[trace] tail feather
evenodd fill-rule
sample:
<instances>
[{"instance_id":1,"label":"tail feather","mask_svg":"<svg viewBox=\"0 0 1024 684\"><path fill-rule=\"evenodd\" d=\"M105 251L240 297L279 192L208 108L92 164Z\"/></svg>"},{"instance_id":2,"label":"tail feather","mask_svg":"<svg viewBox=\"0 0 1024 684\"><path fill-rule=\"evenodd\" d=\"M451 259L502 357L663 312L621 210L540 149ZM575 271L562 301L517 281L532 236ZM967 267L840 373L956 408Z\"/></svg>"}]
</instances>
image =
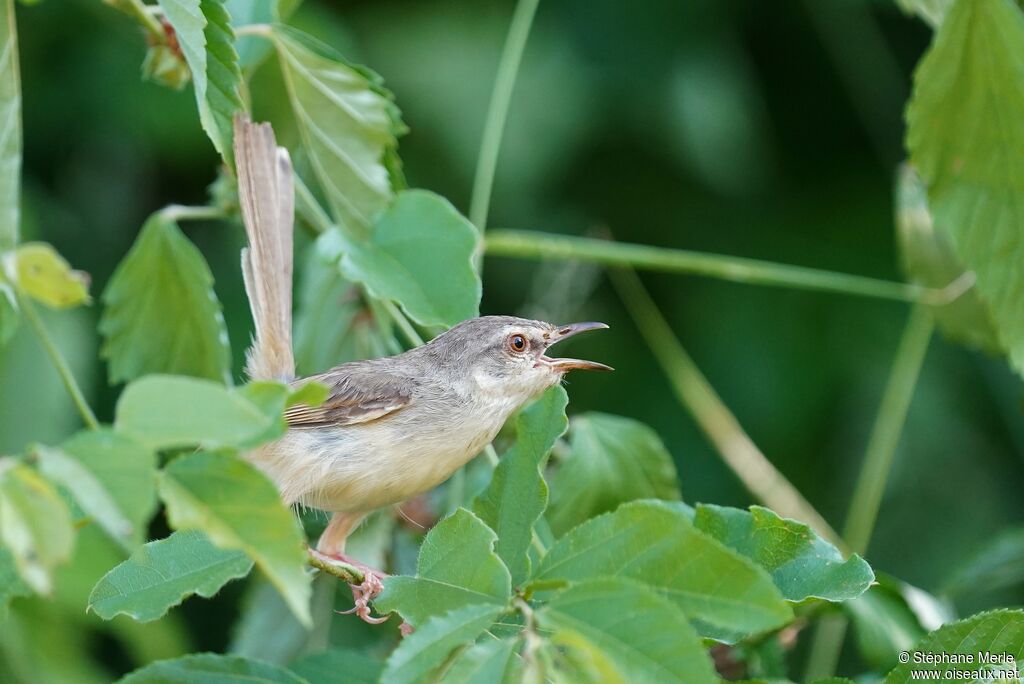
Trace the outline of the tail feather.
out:
<instances>
[{"instance_id":1,"label":"tail feather","mask_svg":"<svg viewBox=\"0 0 1024 684\"><path fill-rule=\"evenodd\" d=\"M240 205L249 245L241 254L243 276L255 326L255 338L247 354L246 371L250 378L288 380L294 378L295 370L291 338L294 201L294 190L291 164L287 151L277 146L273 131L269 123L255 124L239 114L235 119L234 145Z\"/></svg>"}]
</instances>

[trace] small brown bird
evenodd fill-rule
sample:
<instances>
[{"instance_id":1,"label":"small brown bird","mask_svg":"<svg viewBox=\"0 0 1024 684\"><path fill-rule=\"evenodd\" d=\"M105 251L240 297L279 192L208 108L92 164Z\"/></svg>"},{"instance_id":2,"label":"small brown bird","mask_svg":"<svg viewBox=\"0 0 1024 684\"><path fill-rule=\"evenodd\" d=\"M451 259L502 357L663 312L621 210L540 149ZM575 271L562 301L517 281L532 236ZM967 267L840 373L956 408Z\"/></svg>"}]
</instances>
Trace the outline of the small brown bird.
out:
<instances>
[{"instance_id":1,"label":"small brown bird","mask_svg":"<svg viewBox=\"0 0 1024 684\"><path fill-rule=\"evenodd\" d=\"M546 356L549 347L580 332L608 327L601 323L579 323L561 326L509 316L486 316L464 321L422 346L395 356L347 363L310 378L295 379L291 342L293 186L287 151L276 146L271 126L235 119L235 148L241 208L250 246L242 252L242 267L256 329L246 368L250 378L283 380L297 386L314 380L328 386L329 398L320 406L294 406L285 413L289 429L283 437L248 454L249 459L273 479L286 503L305 505L334 513L314 552L363 568L367 581L353 588L357 614L371 622L368 603L380 591L382 574L344 555L345 540L369 512L407 500L440 484L484 448L514 412L575 369L612 370L597 362Z\"/></svg>"}]
</instances>

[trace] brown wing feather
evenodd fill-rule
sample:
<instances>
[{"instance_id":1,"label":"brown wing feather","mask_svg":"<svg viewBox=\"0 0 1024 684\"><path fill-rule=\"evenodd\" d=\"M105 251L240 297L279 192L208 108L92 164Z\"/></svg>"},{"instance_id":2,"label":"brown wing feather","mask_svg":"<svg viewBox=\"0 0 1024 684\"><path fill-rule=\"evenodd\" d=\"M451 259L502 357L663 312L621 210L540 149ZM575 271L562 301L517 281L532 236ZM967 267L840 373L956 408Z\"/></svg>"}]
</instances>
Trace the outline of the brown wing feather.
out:
<instances>
[{"instance_id":1,"label":"brown wing feather","mask_svg":"<svg viewBox=\"0 0 1024 684\"><path fill-rule=\"evenodd\" d=\"M323 383L329 388L328 398L319 406L296 405L286 410L284 415L290 427L343 426L371 422L405 407L412 401L413 380L381 372L374 362L359 362L344 365L320 375L311 377L296 384L313 380Z\"/></svg>"}]
</instances>

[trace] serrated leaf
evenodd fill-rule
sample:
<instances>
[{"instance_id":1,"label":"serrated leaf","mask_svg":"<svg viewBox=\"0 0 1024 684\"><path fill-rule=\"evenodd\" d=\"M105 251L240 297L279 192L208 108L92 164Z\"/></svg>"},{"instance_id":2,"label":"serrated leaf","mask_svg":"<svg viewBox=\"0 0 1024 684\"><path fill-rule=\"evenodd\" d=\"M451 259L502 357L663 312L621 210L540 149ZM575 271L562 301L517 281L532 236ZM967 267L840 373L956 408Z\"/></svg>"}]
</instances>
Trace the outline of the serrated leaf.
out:
<instances>
[{"instance_id":1,"label":"serrated leaf","mask_svg":"<svg viewBox=\"0 0 1024 684\"><path fill-rule=\"evenodd\" d=\"M671 456L654 430L636 420L600 413L586 413L571 420L569 433L570 453L558 466L551 478L551 498L547 518L555 535L559 536L591 517L612 510L627 501L649 498L676 500L680 497L675 467Z\"/></svg>"},{"instance_id":2,"label":"serrated leaf","mask_svg":"<svg viewBox=\"0 0 1024 684\"><path fill-rule=\"evenodd\" d=\"M52 588L52 576L56 567L70 558L74 540L70 515L67 506L52 486L31 469L7 459L0 461L0 544L10 552L19 575L23 581L37 593L49 593Z\"/></svg>"},{"instance_id":3,"label":"serrated leaf","mask_svg":"<svg viewBox=\"0 0 1024 684\"><path fill-rule=\"evenodd\" d=\"M589 642L610 661L624 681L634 683L653 682L717 683L718 678L700 638L679 608L651 589L622 579L598 579L580 583L554 596L536 615L540 628L553 631L551 639L557 643L564 641L571 647L580 640Z\"/></svg>"},{"instance_id":4,"label":"serrated leaf","mask_svg":"<svg viewBox=\"0 0 1024 684\"><path fill-rule=\"evenodd\" d=\"M89 303L90 299L88 291L89 278L85 273L73 270L65 259L49 244L36 242L21 244L14 252L14 265L17 276L17 285L20 290L50 307L60 309L70 308Z\"/></svg>"},{"instance_id":5,"label":"serrated leaf","mask_svg":"<svg viewBox=\"0 0 1024 684\"><path fill-rule=\"evenodd\" d=\"M944 626L922 638L913 648L910 654L926 654L943 662L933 663L915 662L915 658L911 657L909 663L897 665L886 677L885 684L900 684L921 679L925 673L938 671L936 679L942 681L985 682L1008 679L1012 681L1017 680L1019 675L1007 676L1007 670L1018 670L1018 665L1024 657L1024 610L993 610ZM1008 654L1014 662L1007 664L1003 663L979 664L980 654ZM971 655L971 662L944 662L950 660L959 660L955 656ZM992 675L971 676L970 673L990 672ZM935 658L940 655L951 657L947 658Z\"/></svg>"},{"instance_id":6,"label":"serrated leaf","mask_svg":"<svg viewBox=\"0 0 1024 684\"><path fill-rule=\"evenodd\" d=\"M241 81L241 74L234 45L235 36L222 0L157 0L165 16L172 25L179 45L191 72L201 124L216 149L230 165L233 130L232 116L244 107L238 92Z\"/></svg>"},{"instance_id":7,"label":"serrated leaf","mask_svg":"<svg viewBox=\"0 0 1024 684\"><path fill-rule=\"evenodd\" d=\"M390 94L381 86L379 77L365 69L352 66L328 48L318 45L295 30L279 25L274 27L274 39L295 117L312 165L337 223L356 231L365 230L392 199L394 183L386 161L395 155L398 137L404 130Z\"/></svg>"},{"instance_id":8,"label":"serrated leaf","mask_svg":"<svg viewBox=\"0 0 1024 684\"><path fill-rule=\"evenodd\" d=\"M532 542L534 526L547 506L548 488L541 474L541 467L558 438L565 432L568 422L565 414L568 398L563 386L559 385L548 390L537 400L524 409L515 419L516 441L512 447L501 459L488 486L473 502L473 511L498 534L496 552L508 568L515 586L520 586L529 576L532 567L528 551Z\"/></svg>"},{"instance_id":9,"label":"serrated leaf","mask_svg":"<svg viewBox=\"0 0 1024 684\"><path fill-rule=\"evenodd\" d=\"M0 254L12 249L17 245L20 225L20 178L22 162L22 135L20 78L17 34L13 0L6 0L0 10Z\"/></svg>"},{"instance_id":10,"label":"serrated leaf","mask_svg":"<svg viewBox=\"0 0 1024 684\"><path fill-rule=\"evenodd\" d=\"M476 604L506 605L511 595L511 584L508 570L493 550L497 537L491 529L472 513L461 508L436 525L428 534L421 545L416 576L392 576L384 582L384 592L374 602L374 608L383 613L396 611L413 626L419 626L429 618L450 609Z\"/></svg>"},{"instance_id":11,"label":"serrated leaf","mask_svg":"<svg viewBox=\"0 0 1024 684\"><path fill-rule=\"evenodd\" d=\"M83 512L90 517L116 542L129 552L141 544L145 538L147 525L156 508L156 455L142 444L104 428L79 433L57 448L39 447L36 451L41 472L52 481L60 484L69 492Z\"/></svg>"},{"instance_id":12,"label":"serrated leaf","mask_svg":"<svg viewBox=\"0 0 1024 684\"><path fill-rule=\"evenodd\" d=\"M461 321L478 315L482 283L471 261L479 246L479 234L476 228L444 198L425 190L408 190L400 193L392 204L379 217L367 242L350 241L345 244L341 264L342 273L351 280L364 284L370 294L377 298L395 301L419 325L450 327Z\"/></svg>"},{"instance_id":13,"label":"serrated leaf","mask_svg":"<svg viewBox=\"0 0 1024 684\"><path fill-rule=\"evenodd\" d=\"M381 680L382 684L411 684L426 680L428 675L443 662L455 648L472 643L503 612L501 607L490 605L467 605L441 615L437 615L428 620L402 641L388 659Z\"/></svg>"},{"instance_id":14,"label":"serrated leaf","mask_svg":"<svg viewBox=\"0 0 1024 684\"><path fill-rule=\"evenodd\" d=\"M702 635L724 641L777 628L793 618L792 612L766 571L695 528L684 511L667 503L656 501L638 501L622 505L617 511L597 517L575 528L556 542L544 557L534 577L539 586L613 576L633 579L650 585L675 602L694 621Z\"/></svg>"},{"instance_id":15,"label":"serrated leaf","mask_svg":"<svg viewBox=\"0 0 1024 684\"><path fill-rule=\"evenodd\" d=\"M1017 585L1024 583L1024 528L1006 529L983 543L981 547L957 564L957 568L947 583L945 592L956 595L970 592L989 591Z\"/></svg>"},{"instance_id":16,"label":"serrated leaf","mask_svg":"<svg viewBox=\"0 0 1024 684\"><path fill-rule=\"evenodd\" d=\"M174 459L162 472L158 482L160 495L167 507L168 520L174 529L196 529L204 531L213 543L222 548L242 550L252 559L279 591L299 621L306 626L311 624L309 609L310 581L305 571L304 537L294 516L283 504L274 484L256 468L237 458L223 454L198 452Z\"/></svg>"},{"instance_id":17,"label":"serrated leaf","mask_svg":"<svg viewBox=\"0 0 1024 684\"><path fill-rule=\"evenodd\" d=\"M228 656L209 653L187 655L180 658L155 662L127 675L118 682L121 684L231 684L308 684L303 678L283 668L258 661L236 656Z\"/></svg>"},{"instance_id":18,"label":"serrated leaf","mask_svg":"<svg viewBox=\"0 0 1024 684\"><path fill-rule=\"evenodd\" d=\"M219 302L213 290L213 277L202 255L182 233L174 221L159 211L147 220L133 246L115 271L102 296L105 307L98 328L104 339L100 354L109 362L109 376L112 383L127 381L149 373L171 373L202 377L226 383L229 379L230 363L227 333Z\"/></svg>"},{"instance_id":19,"label":"serrated leaf","mask_svg":"<svg viewBox=\"0 0 1024 684\"><path fill-rule=\"evenodd\" d=\"M519 684L524 681L521 662L516 653L517 648L521 642L517 639L489 639L483 640L459 654L444 674L444 683L449 684Z\"/></svg>"},{"instance_id":20,"label":"serrated leaf","mask_svg":"<svg viewBox=\"0 0 1024 684\"><path fill-rule=\"evenodd\" d=\"M903 165L898 173L896 211L897 236L902 266L910 280L926 287L942 289L964 275L965 269L955 255L947 231L936 228L928 208L926 192L920 178L909 165ZM972 288L947 305L931 307L940 330L951 340L995 354L1002 354L990 313Z\"/></svg>"},{"instance_id":21,"label":"serrated leaf","mask_svg":"<svg viewBox=\"0 0 1024 684\"><path fill-rule=\"evenodd\" d=\"M289 668L312 684L327 684L337 680L340 673L344 673L344 679L347 684L377 684L384 669L383 663L357 651L340 649L332 649L326 651L305 656L290 664Z\"/></svg>"},{"instance_id":22,"label":"serrated leaf","mask_svg":"<svg viewBox=\"0 0 1024 684\"><path fill-rule=\"evenodd\" d=\"M95 586L89 598L88 609L107 621L118 615L126 615L139 622L148 622L163 617L168 610L194 594L207 598L212 597L228 581L248 575L253 563L242 551L224 550L213 545L205 534L197 530L177 531L165 539L148 543L133 553L131 557L106 573Z\"/></svg>"},{"instance_id":23,"label":"serrated leaf","mask_svg":"<svg viewBox=\"0 0 1024 684\"><path fill-rule=\"evenodd\" d=\"M770 573L776 585L788 601L799 602L813 597L835 602L850 600L864 593L874 580L874 574L866 562L855 554L846 560L837 548L820 537L805 524L789 519L782 518L767 508L752 506L749 511L712 505L698 504L695 510L694 524L696 528L753 561Z\"/></svg>"},{"instance_id":24,"label":"serrated leaf","mask_svg":"<svg viewBox=\"0 0 1024 684\"><path fill-rule=\"evenodd\" d=\"M976 273L976 290L993 315L1001 347L1007 350L1011 363L1018 371L1024 371L1024 280L1018 277L1020 267L1018 255L1024 248L1024 205L1018 199L1024 191L1024 157L1018 153L1024 146L1024 15L1013 0L960 0L952 6L915 74L914 93L907 110L907 144L912 160L928 187L929 205L937 225L951 234L954 251L966 267Z\"/></svg>"},{"instance_id":25,"label":"serrated leaf","mask_svg":"<svg viewBox=\"0 0 1024 684\"><path fill-rule=\"evenodd\" d=\"M115 426L118 432L129 436L156 450L199 445L208 448L251 446L260 440L284 432L281 414L287 397L287 389L278 383L256 382L238 389L230 389L211 381L177 376L151 375L129 384L119 398L115 411Z\"/></svg>"}]
</instances>

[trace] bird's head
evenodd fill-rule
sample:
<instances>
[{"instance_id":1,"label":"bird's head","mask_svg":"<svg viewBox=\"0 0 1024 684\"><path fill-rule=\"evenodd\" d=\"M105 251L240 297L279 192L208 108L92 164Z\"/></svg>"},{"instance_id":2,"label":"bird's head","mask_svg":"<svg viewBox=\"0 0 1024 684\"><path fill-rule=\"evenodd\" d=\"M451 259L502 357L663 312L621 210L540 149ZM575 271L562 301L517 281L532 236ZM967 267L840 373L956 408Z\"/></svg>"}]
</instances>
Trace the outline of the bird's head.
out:
<instances>
[{"instance_id":1,"label":"bird's head","mask_svg":"<svg viewBox=\"0 0 1024 684\"><path fill-rule=\"evenodd\" d=\"M445 365L454 369L485 392L498 394L524 402L557 383L571 370L594 370L611 371L611 367L598 362L569 358L555 358L548 355L549 349L554 345L581 332L608 328L604 323L589 322L560 325L509 316L484 316L462 322L436 338L428 345L443 358Z\"/></svg>"}]
</instances>

